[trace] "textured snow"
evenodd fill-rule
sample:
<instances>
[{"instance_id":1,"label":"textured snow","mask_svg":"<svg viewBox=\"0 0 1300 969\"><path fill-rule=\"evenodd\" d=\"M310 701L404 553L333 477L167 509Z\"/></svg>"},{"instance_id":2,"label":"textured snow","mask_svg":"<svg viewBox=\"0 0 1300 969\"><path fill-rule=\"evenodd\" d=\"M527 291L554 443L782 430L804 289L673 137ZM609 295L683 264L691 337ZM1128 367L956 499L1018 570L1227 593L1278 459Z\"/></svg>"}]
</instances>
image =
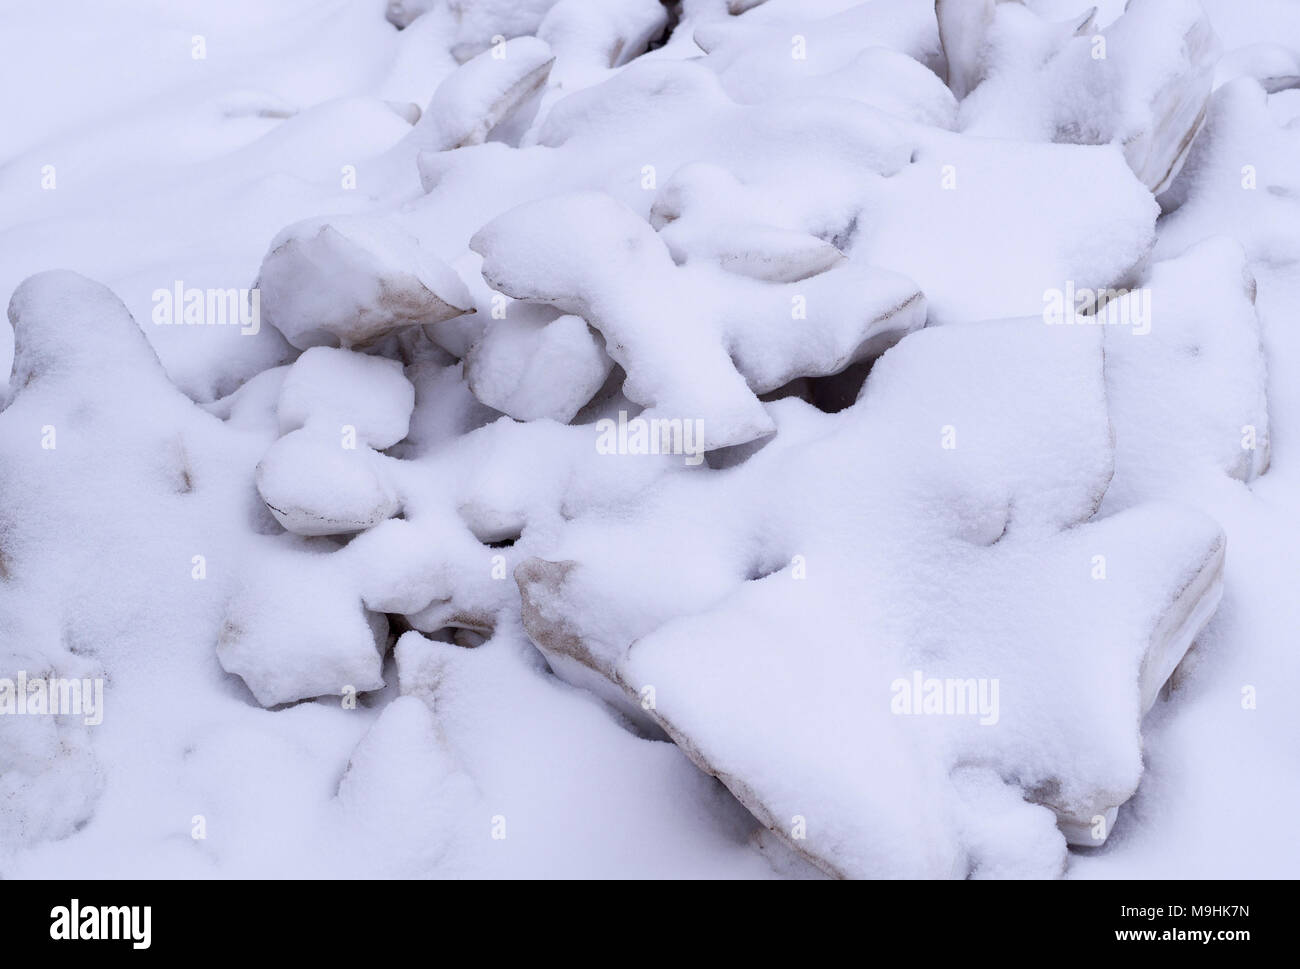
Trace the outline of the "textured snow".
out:
<instances>
[{"instance_id":1,"label":"textured snow","mask_svg":"<svg viewBox=\"0 0 1300 969\"><path fill-rule=\"evenodd\" d=\"M1297 488L1300 405L1300 14L1283 0L681 0L363 0L100 5L7 5L0 113L0 291L8 301L13 358L0 429L0 877L1289 877L1299 864L1289 811L1297 796ZM103 681L103 719L4 713L4 681L18 674ZM160 296L234 293L255 319L237 327L158 308ZM973 706L899 702L934 679L970 687Z\"/></svg>"}]
</instances>

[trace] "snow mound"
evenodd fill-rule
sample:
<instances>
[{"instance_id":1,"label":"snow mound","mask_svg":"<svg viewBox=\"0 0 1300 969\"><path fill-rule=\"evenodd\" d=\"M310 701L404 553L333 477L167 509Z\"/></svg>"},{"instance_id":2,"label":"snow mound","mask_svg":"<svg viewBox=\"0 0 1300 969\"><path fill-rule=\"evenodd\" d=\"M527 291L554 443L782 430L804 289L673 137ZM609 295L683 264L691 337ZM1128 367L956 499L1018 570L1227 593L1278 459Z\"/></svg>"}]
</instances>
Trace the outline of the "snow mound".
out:
<instances>
[{"instance_id":1,"label":"snow mound","mask_svg":"<svg viewBox=\"0 0 1300 969\"><path fill-rule=\"evenodd\" d=\"M0 609L6 634L0 652L0 679L70 679L103 694L100 709L46 716L5 716L0 745L0 842L7 847L68 837L92 820L105 786L105 731L109 762L130 739L117 732L130 720L133 703L156 710L167 701L150 700L152 674L175 672L175 661L166 653L145 660L139 643L190 643L215 634L223 583L217 571L229 548L224 538L209 534L203 522L221 518L241 532L248 487L235 468L249 468L250 444L176 391L122 302L105 287L69 271L52 271L29 278L15 291L8 307L16 346L11 398L0 417L0 486L6 511L0 514ZM195 582L205 561L214 567L211 581Z\"/></svg>"}]
</instances>

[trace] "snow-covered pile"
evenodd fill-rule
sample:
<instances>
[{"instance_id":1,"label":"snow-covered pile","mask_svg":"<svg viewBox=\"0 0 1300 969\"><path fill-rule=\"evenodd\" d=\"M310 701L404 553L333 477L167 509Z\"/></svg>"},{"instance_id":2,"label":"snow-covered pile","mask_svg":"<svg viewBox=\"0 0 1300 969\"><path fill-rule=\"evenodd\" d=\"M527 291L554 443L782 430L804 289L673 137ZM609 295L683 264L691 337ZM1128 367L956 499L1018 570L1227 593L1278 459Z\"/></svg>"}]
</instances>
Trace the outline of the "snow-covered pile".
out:
<instances>
[{"instance_id":1,"label":"snow-covered pile","mask_svg":"<svg viewBox=\"0 0 1300 969\"><path fill-rule=\"evenodd\" d=\"M1300 854L1278 850L1300 782L1289 743L1300 723L1286 690L1300 687L1291 583L1300 528L1290 417L1300 418L1300 209L1300 19L1272 2L1006 0L368 0L362 3L237 1L85 15L142 48L151 85L104 84L97 112L69 99L0 116L19 136L0 170L0 254L14 343L0 436L0 875L1043 877L1191 871L1246 875L1293 871ZM6 711L5 677L101 679L103 721ZM42 37L68 14L20 5L0 15L0 31ZM1231 813L1216 848L1199 849L1200 805ZM72 88L102 65L80 49L59 61ZM36 42L0 71L6 81L51 51ZM1262 786L1223 795L1220 767Z\"/></svg>"}]
</instances>

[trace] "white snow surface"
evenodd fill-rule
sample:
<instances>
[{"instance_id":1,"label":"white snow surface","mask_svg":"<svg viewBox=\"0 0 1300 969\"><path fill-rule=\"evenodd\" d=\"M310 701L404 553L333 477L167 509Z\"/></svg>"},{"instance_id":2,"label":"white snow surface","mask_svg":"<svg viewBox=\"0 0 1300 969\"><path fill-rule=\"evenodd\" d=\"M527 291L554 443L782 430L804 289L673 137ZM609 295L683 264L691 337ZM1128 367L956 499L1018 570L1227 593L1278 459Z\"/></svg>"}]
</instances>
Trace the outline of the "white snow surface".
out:
<instances>
[{"instance_id":1,"label":"white snow surface","mask_svg":"<svg viewBox=\"0 0 1300 969\"><path fill-rule=\"evenodd\" d=\"M0 531L0 877L1261 878L1300 874L1291 808L1300 798L1300 599L1300 429L1300 10L1281 0L188 0L13 2L1 8L0 289L9 309L0 337ZM102 683L102 719L10 709L18 676Z\"/></svg>"}]
</instances>

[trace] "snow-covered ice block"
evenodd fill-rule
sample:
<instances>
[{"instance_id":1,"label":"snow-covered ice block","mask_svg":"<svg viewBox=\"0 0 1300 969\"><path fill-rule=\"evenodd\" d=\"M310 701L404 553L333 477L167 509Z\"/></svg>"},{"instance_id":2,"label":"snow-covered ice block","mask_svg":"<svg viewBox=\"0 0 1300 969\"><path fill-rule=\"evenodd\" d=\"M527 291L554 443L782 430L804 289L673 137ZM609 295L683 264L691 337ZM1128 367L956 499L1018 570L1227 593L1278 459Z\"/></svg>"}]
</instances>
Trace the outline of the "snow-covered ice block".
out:
<instances>
[{"instance_id":1,"label":"snow-covered ice block","mask_svg":"<svg viewBox=\"0 0 1300 969\"><path fill-rule=\"evenodd\" d=\"M499 140L514 144L529 145L535 141L539 121L545 118L554 104L577 91L594 86L613 76L641 56L654 41L668 34L669 10L657 0L560 0L547 13L537 30L537 37L551 46L556 58L545 87L526 109L517 113L510 126L503 126ZM680 45L686 49L674 56L690 56L699 52L688 40ZM665 50L655 56L674 57Z\"/></svg>"},{"instance_id":2,"label":"snow-covered ice block","mask_svg":"<svg viewBox=\"0 0 1300 969\"><path fill-rule=\"evenodd\" d=\"M957 100L931 68L924 54L933 47L934 19L923 11L908 11L876 2L820 19L811 11L783 26L759 25L753 19L708 21L695 29L695 41L709 54L704 63L717 72L726 91L738 102L748 104L789 97L812 96L843 97L859 101L905 119L950 128L956 119Z\"/></svg>"},{"instance_id":3,"label":"snow-covered ice block","mask_svg":"<svg viewBox=\"0 0 1300 969\"><path fill-rule=\"evenodd\" d=\"M1115 68L1123 76L1117 101L1122 112L1111 137L1123 145L1126 159L1141 181L1157 193L1167 187L1183 161L1189 147L1204 118L1213 81L1214 67L1220 53L1219 41L1201 5L1190 0L1135 0L1107 31L1108 57L1115 56Z\"/></svg>"},{"instance_id":4,"label":"snow-covered ice block","mask_svg":"<svg viewBox=\"0 0 1300 969\"><path fill-rule=\"evenodd\" d=\"M646 218L681 170L703 164L724 170L745 187L721 221L739 225L768 225L813 236L835 249L912 278L926 295L933 323L1029 315L1040 311L1042 289L1071 280L1080 286L1111 286L1131 276L1151 245L1158 207L1114 146L1057 145L975 138L899 120L864 104L833 97L793 97L752 105L735 104L709 69L693 62L654 61L643 57L602 83L557 100L538 128L536 146L517 151L494 143L451 153L424 153L419 160L428 195L413 208L410 223L454 249L494 217L520 205L571 191L603 191ZM973 244L971 239L996 227L998 245ZM800 178L794 172L817 170L818 178Z\"/></svg>"},{"instance_id":5,"label":"snow-covered ice block","mask_svg":"<svg viewBox=\"0 0 1300 969\"><path fill-rule=\"evenodd\" d=\"M1257 81L1266 92L1274 93L1300 86L1300 51L1277 43L1257 43L1234 49L1224 54L1216 64L1215 88L1241 77L1250 77Z\"/></svg>"},{"instance_id":6,"label":"snow-covered ice block","mask_svg":"<svg viewBox=\"0 0 1300 969\"><path fill-rule=\"evenodd\" d=\"M947 129L955 127L958 109L957 99L933 72L910 57L884 47L869 47L839 69L828 73L809 76L784 86L780 91L781 97L837 97L855 100L905 120ZM752 103L757 99L744 88L733 85L729 90L740 103Z\"/></svg>"},{"instance_id":7,"label":"snow-covered ice block","mask_svg":"<svg viewBox=\"0 0 1300 969\"><path fill-rule=\"evenodd\" d=\"M485 548L453 514L445 517L422 516L416 521L390 520L361 536L345 548L342 558L353 575L366 606L372 610L403 615L413 628L432 633L448 628L467 629L490 635L496 624L498 612L508 603L502 592L503 583L494 577L493 551Z\"/></svg>"},{"instance_id":8,"label":"snow-covered ice block","mask_svg":"<svg viewBox=\"0 0 1300 969\"><path fill-rule=\"evenodd\" d=\"M156 356L119 299L106 287L71 271L52 271L31 276L13 292L7 313L14 330L13 372L9 387L17 395L36 382L64 383L74 374L92 380L85 392L104 396L124 374L139 375L148 382L143 391L179 396L163 373ZM119 409L130 402L117 400Z\"/></svg>"},{"instance_id":9,"label":"snow-covered ice block","mask_svg":"<svg viewBox=\"0 0 1300 969\"><path fill-rule=\"evenodd\" d=\"M595 423L565 426L543 418L525 423L503 417L389 466L403 501L403 519L386 521L352 540L340 554L354 576L368 608L403 615L412 628L432 634L450 628L489 633L517 617L518 593L509 576L522 560L547 551L564 521L581 511L630 502L662 476L697 473L704 464L690 465L677 454L643 455L631 464L600 452L601 429Z\"/></svg>"},{"instance_id":10,"label":"snow-covered ice block","mask_svg":"<svg viewBox=\"0 0 1300 969\"><path fill-rule=\"evenodd\" d=\"M535 33L548 10L557 4L557 0L447 0L447 5L453 16L457 28L451 52L462 64L488 49L500 37L507 40Z\"/></svg>"},{"instance_id":11,"label":"snow-covered ice block","mask_svg":"<svg viewBox=\"0 0 1300 969\"><path fill-rule=\"evenodd\" d=\"M957 2L940 4L941 25L948 25L954 49L950 58L950 84L957 91L974 86L961 106L960 129L980 136L1047 140L1088 145L1111 143L1122 146L1124 157L1141 182L1156 193L1170 183L1202 121L1211 90L1220 44L1198 0L1132 0L1121 17L1100 31L1086 13L1068 22L1047 22L1021 3Z\"/></svg>"},{"instance_id":12,"label":"snow-covered ice block","mask_svg":"<svg viewBox=\"0 0 1300 969\"><path fill-rule=\"evenodd\" d=\"M1256 284L1240 245L1227 237L1214 237L1194 246L1179 258L1155 263L1138 288L1105 304L1093 317L1105 332L1107 387L1116 440L1116 476L1107 498L1107 508L1116 509L1140 499L1168 494L1205 467L1247 482L1267 470L1270 452L1265 360L1255 305Z\"/></svg>"},{"instance_id":13,"label":"snow-covered ice block","mask_svg":"<svg viewBox=\"0 0 1300 969\"><path fill-rule=\"evenodd\" d=\"M336 535L365 530L399 513L402 501L391 483L387 458L368 447L349 440L346 434L332 429L300 428L285 435L273 444L256 468L256 483L259 494L283 527L296 534L308 536Z\"/></svg>"},{"instance_id":14,"label":"snow-covered ice block","mask_svg":"<svg viewBox=\"0 0 1300 969\"><path fill-rule=\"evenodd\" d=\"M946 62L948 87L957 99L964 99L983 79L986 68L984 48L987 42L987 36L994 20L996 0L936 0L935 9L939 36Z\"/></svg>"},{"instance_id":15,"label":"snow-covered ice block","mask_svg":"<svg viewBox=\"0 0 1300 969\"><path fill-rule=\"evenodd\" d=\"M866 479L870 491L886 490L889 504L928 501L944 513L947 528L983 546L994 542L1010 527L1012 487L1021 492L1013 510L1022 528L1062 528L1088 518L1100 503L1113 468L1102 381L1100 335L1096 330L1023 329L1011 323L981 324L914 333L878 361L864 390L865 400L846 412L889 444L909 456L906 462L876 452L881 442L842 444L837 458L829 443L820 445L845 496L836 503L870 503L843 474L850 471ZM781 431L739 469L709 485L692 477L663 480L650 494L663 488L707 507L688 513L672 536L646 534L644 524L623 522L619 510L570 527L555 549L561 560L579 552L594 574L615 576L620 571L665 572L654 585L625 587L642 590L638 607L651 610L645 617L619 616L621 596L604 602L600 626L607 631L579 630L592 666L608 676L621 653L621 630L633 640L677 610L701 610L726 593L734 582L788 567L798 549L781 547L794 541L764 526L748 541L720 541L719 533L750 534L772 515L769 498L759 499L759 515L747 503L768 480L772 494L797 495L833 518L835 504L809 494L797 468L817 466L803 452L834 430L833 420L793 399L768 406ZM1006 417L1017 393L1003 380L993 386L974 360L994 360L1001 351L1019 377L1047 393L1075 399L1070 418L1040 416L1037 437L1012 447ZM597 612L573 608L555 597L563 585L572 592L581 577L562 562L523 564L524 614L540 607L540 617L568 629ZM903 400L922 372L934 392L866 423L872 398ZM646 517L666 513L662 500L636 495ZM801 459L784 470L788 483L762 468L783 467L778 455L788 451ZM883 479L906 474L910 487ZM727 482L752 481L743 493ZM844 427L840 437L863 436Z\"/></svg>"},{"instance_id":16,"label":"snow-covered ice block","mask_svg":"<svg viewBox=\"0 0 1300 969\"><path fill-rule=\"evenodd\" d=\"M1163 220L1156 255L1167 259L1214 235L1228 235L1240 242L1253 264L1282 265L1295 258L1295 206L1300 194L1300 171L1293 162L1300 150L1300 126L1279 121L1269 109L1283 95L1268 96L1256 80L1240 77L1220 87L1214 94L1204 129L1195 140L1183 171L1159 201L1169 214Z\"/></svg>"},{"instance_id":17,"label":"snow-covered ice block","mask_svg":"<svg viewBox=\"0 0 1300 969\"><path fill-rule=\"evenodd\" d=\"M580 86L582 74L592 75L603 69L620 67L645 52L647 45L662 33L668 22L668 12L658 0L560 0L547 13L537 30L537 36L552 47L560 59L560 76L555 79L567 87Z\"/></svg>"},{"instance_id":18,"label":"snow-covered ice block","mask_svg":"<svg viewBox=\"0 0 1300 969\"><path fill-rule=\"evenodd\" d=\"M289 369L281 387L277 408L280 432L285 433L312 424L336 435L350 427L354 432L355 441L379 450L387 449L406 437L415 400L414 388L404 375L400 362L347 350L324 347L314 347L305 351Z\"/></svg>"},{"instance_id":19,"label":"snow-covered ice block","mask_svg":"<svg viewBox=\"0 0 1300 969\"><path fill-rule=\"evenodd\" d=\"M558 99L536 128L535 145L516 151L494 142L453 153L421 153L417 163L428 195L410 212L412 228L454 251L487 221L517 205L574 190L606 191L644 216L655 199L655 188L685 164L700 161L722 166L755 190L779 198L791 226L831 241L851 224L864 181L893 174L906 164L914 145L894 119L862 104L837 98L791 98L755 106L738 105L726 95L713 71L694 62L640 58L603 82ZM817 164L819 179L797 179L790 173Z\"/></svg>"},{"instance_id":20,"label":"snow-covered ice block","mask_svg":"<svg viewBox=\"0 0 1300 969\"><path fill-rule=\"evenodd\" d=\"M806 232L780 224L785 220L778 206L769 202L768 196L745 187L725 168L702 163L682 166L662 188L651 209L649 220L679 265L695 258L716 263L728 271L774 282L795 282L829 269L845 257L834 245Z\"/></svg>"},{"instance_id":21,"label":"snow-covered ice block","mask_svg":"<svg viewBox=\"0 0 1300 969\"><path fill-rule=\"evenodd\" d=\"M770 2L743 17L708 20L694 29L694 42L709 55L705 63L718 72L729 92L739 100L764 100L798 88L802 83L843 70L867 49L880 48L895 52L930 69L938 65L939 44L933 7L908 0L874 0L870 3L835 3L821 9L806 2ZM896 69L912 73L897 60ZM917 86L929 87L928 82L916 81ZM911 97L925 97L919 90ZM859 95L871 99L872 93Z\"/></svg>"},{"instance_id":22,"label":"snow-covered ice block","mask_svg":"<svg viewBox=\"0 0 1300 969\"><path fill-rule=\"evenodd\" d=\"M249 552L240 586L228 605L217 643L217 656L223 669L242 678L262 706L269 707L324 695L345 695L382 688L381 661L389 630L385 616L364 609L353 577L329 543L314 545L263 539Z\"/></svg>"},{"instance_id":23,"label":"snow-covered ice block","mask_svg":"<svg viewBox=\"0 0 1300 969\"><path fill-rule=\"evenodd\" d=\"M451 268L420 249L419 243L384 219L359 216L329 216L305 220L284 229L272 242L260 270L258 282L264 319L301 350L317 345L362 347L402 327L435 324L474 310L466 286Z\"/></svg>"},{"instance_id":24,"label":"snow-covered ice block","mask_svg":"<svg viewBox=\"0 0 1300 969\"><path fill-rule=\"evenodd\" d=\"M1224 540L1216 524L1188 510L1149 505L1091 523L1113 470L1099 331L1011 322L932 328L912 334L877 362L857 405L830 417L789 399L771 407L779 432L770 444L724 476L669 478L634 510L577 518L560 538L553 561L527 561L517 570L525 627L559 674L587 687L607 678L606 694L632 717L660 724L698 765L719 777L762 822L831 874L854 876L963 876L973 869L1059 871L1063 837L997 841L961 814L952 772L973 762L987 765L1021 797L1049 808L1070 838L1130 797L1141 774L1139 719L1217 601ZM939 707L927 706L932 681L939 683ZM913 388L923 380L931 392L918 400Z\"/></svg>"},{"instance_id":25,"label":"snow-covered ice block","mask_svg":"<svg viewBox=\"0 0 1300 969\"><path fill-rule=\"evenodd\" d=\"M912 277L927 296L932 324L1041 314L1045 289L1115 287L1131 281L1152 245L1159 207L1114 147L1016 143L919 128L912 163L894 177L868 185L847 253ZM985 233L996 234L996 245L985 244Z\"/></svg>"},{"instance_id":26,"label":"snow-covered ice block","mask_svg":"<svg viewBox=\"0 0 1300 969\"><path fill-rule=\"evenodd\" d=\"M583 317L604 335L607 354L627 372L624 394L669 419L702 420L707 449L743 443L770 434L772 426L755 395L776 389L798 376L831 374L877 353L925 321L925 298L907 279L851 261L801 282L782 285L751 280L706 267L676 266L662 240L645 221L614 199L599 193L577 193L522 205L485 226L472 240L472 248L484 257L482 272L490 286L512 297L549 305Z\"/></svg>"},{"instance_id":27,"label":"snow-covered ice block","mask_svg":"<svg viewBox=\"0 0 1300 969\"><path fill-rule=\"evenodd\" d=\"M483 338L475 344L465 362L466 379L475 396L484 403L521 421L548 418L564 423L569 422L603 385L615 364L606 354L601 340L580 316L558 315L547 308L517 302L508 309L506 317L488 322Z\"/></svg>"},{"instance_id":28,"label":"snow-covered ice block","mask_svg":"<svg viewBox=\"0 0 1300 969\"><path fill-rule=\"evenodd\" d=\"M441 83L416 126L412 139L422 148L437 151L449 150L483 143L489 133L544 86L555 59L550 47L543 41L533 37L520 37L477 55L463 64Z\"/></svg>"},{"instance_id":29,"label":"snow-covered ice block","mask_svg":"<svg viewBox=\"0 0 1300 969\"><path fill-rule=\"evenodd\" d=\"M341 556L356 577L362 600L369 610L391 614L416 614L433 604L452 598L455 551L447 547L453 543L442 536L436 536L429 528L401 519L393 519L377 526L350 543ZM429 541L436 537L442 537L443 541Z\"/></svg>"}]
</instances>

